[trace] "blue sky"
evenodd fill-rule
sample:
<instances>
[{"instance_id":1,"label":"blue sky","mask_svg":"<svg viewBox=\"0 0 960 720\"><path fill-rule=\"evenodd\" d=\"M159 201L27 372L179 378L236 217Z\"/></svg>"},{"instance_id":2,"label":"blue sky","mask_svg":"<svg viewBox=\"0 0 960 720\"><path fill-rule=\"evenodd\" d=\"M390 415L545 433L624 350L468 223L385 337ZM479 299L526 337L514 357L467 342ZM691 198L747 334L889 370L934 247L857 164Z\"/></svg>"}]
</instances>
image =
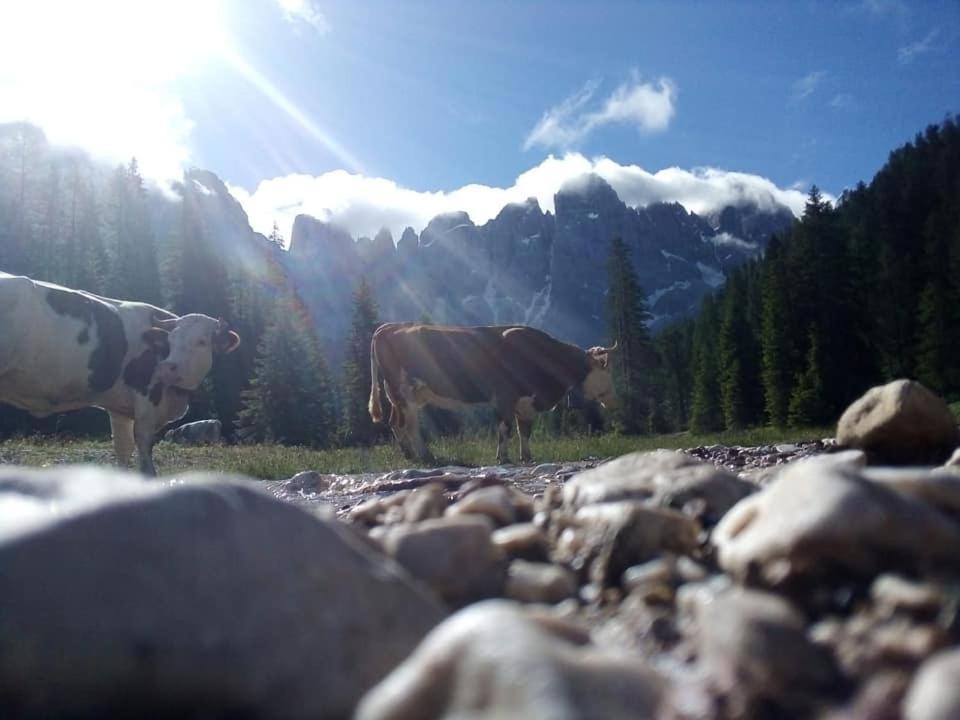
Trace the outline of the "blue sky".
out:
<instances>
[{"instance_id":1,"label":"blue sky","mask_svg":"<svg viewBox=\"0 0 960 720\"><path fill-rule=\"evenodd\" d=\"M53 139L85 145L98 155L138 156L146 171L163 178L191 165L212 169L228 182L261 231L275 219L285 229L300 210L341 222L357 233L422 224L433 212L461 207L482 223L506 201L533 194L547 207L558 183L584 170L600 171L630 204L673 198L700 212L733 198L765 196L796 209L811 182L833 195L878 171L890 151L960 106L960 2L882 0L822 2L510 2L306 0L174 0L163 4L116 0L93 0L66 25L108 47L86 67L90 41L71 50L76 37L51 38L40 23L53 12L74 12L66 0L36 0L0 10L0 28L34 45L6 52L36 53L47 74L30 78L0 54L0 92L0 99L0 120L28 116L47 128ZM76 95L85 89L98 99L77 112ZM69 95L72 111L50 98Z\"/></svg>"}]
</instances>

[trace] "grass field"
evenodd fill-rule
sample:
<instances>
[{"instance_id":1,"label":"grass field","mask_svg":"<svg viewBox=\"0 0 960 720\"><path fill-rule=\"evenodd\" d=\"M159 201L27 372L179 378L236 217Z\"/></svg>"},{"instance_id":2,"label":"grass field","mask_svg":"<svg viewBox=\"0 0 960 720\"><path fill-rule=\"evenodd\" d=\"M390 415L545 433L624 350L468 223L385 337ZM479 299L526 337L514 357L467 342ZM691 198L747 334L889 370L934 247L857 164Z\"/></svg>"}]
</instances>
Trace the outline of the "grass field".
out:
<instances>
[{"instance_id":1,"label":"grass field","mask_svg":"<svg viewBox=\"0 0 960 720\"><path fill-rule=\"evenodd\" d=\"M412 466L393 445L380 445L370 448L348 448L321 450L277 445L190 447L161 442L155 447L154 456L160 473L164 475L203 470L242 474L263 479L283 479L305 469L337 474L386 471ZM614 434L534 437L530 444L536 462L559 462L613 457L635 451L662 448L686 448L715 444L752 446L823 438L832 435L832 429L787 430L768 428L759 428L739 432L701 436L688 433L639 437ZM0 463L39 466L67 463L88 463L109 464L113 462L112 446L109 441L71 440L46 437L16 439L0 442ZM493 464L495 452L495 438L491 435L443 438L431 442L431 448L441 464L476 466ZM518 451L515 438L510 450L516 458Z\"/></svg>"}]
</instances>

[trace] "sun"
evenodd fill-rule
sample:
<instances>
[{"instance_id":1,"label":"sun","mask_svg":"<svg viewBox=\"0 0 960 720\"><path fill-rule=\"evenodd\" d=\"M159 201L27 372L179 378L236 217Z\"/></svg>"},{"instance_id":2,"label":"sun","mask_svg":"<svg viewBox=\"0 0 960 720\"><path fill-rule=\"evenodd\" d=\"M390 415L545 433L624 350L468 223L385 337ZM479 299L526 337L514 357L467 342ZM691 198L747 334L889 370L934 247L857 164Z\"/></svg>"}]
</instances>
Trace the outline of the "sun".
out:
<instances>
[{"instance_id":1,"label":"sun","mask_svg":"<svg viewBox=\"0 0 960 720\"><path fill-rule=\"evenodd\" d=\"M42 126L52 141L81 145L97 155L115 159L136 154L144 168L160 175L176 173L186 159L189 124L173 86L221 56L228 43L221 0L16 0L4 3L0 9L0 121L28 120Z\"/></svg>"}]
</instances>

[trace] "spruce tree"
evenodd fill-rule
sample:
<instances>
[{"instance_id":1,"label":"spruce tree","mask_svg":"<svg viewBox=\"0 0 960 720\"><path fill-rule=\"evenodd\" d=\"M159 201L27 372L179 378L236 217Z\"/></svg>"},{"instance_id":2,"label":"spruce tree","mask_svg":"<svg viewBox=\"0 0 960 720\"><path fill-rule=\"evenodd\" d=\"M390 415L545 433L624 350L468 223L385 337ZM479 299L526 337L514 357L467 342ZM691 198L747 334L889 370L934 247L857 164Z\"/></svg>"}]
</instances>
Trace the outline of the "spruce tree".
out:
<instances>
[{"instance_id":1,"label":"spruce tree","mask_svg":"<svg viewBox=\"0 0 960 720\"><path fill-rule=\"evenodd\" d=\"M769 423L778 427L786 427L788 406L792 383L790 327L788 313L789 307L783 258L779 238L773 237L768 245L763 270L761 338L762 379L766 417Z\"/></svg>"},{"instance_id":2,"label":"spruce tree","mask_svg":"<svg viewBox=\"0 0 960 720\"><path fill-rule=\"evenodd\" d=\"M789 424L794 427L799 427L823 424L831 420L824 392L822 378L824 359L821 352L819 336L815 327L811 327L808 332L808 349L805 367L798 377L789 402L788 415Z\"/></svg>"},{"instance_id":3,"label":"spruce tree","mask_svg":"<svg viewBox=\"0 0 960 720\"><path fill-rule=\"evenodd\" d=\"M273 320L258 346L255 372L249 388L242 393L243 407L240 413L238 435L246 440L318 447L328 447L332 442L335 434L334 399L326 364L309 317L292 296L286 296L273 313Z\"/></svg>"},{"instance_id":4,"label":"spruce tree","mask_svg":"<svg viewBox=\"0 0 960 720\"><path fill-rule=\"evenodd\" d=\"M633 265L629 249L620 237L612 241L608 263L609 288L608 293L608 311L609 333L618 345L618 349L611 357L618 400L617 423L623 432L630 434L651 431L651 421L656 417L656 384L654 376L657 371L656 357L647 327L650 316Z\"/></svg>"},{"instance_id":5,"label":"spruce tree","mask_svg":"<svg viewBox=\"0 0 960 720\"><path fill-rule=\"evenodd\" d=\"M118 167L114 174L110 190L110 208L107 216L108 232L111 242L112 260L107 287L108 294L119 299L135 299L157 305L163 301L156 245L149 213L146 190L135 157L128 165Z\"/></svg>"},{"instance_id":6,"label":"spruce tree","mask_svg":"<svg viewBox=\"0 0 960 720\"><path fill-rule=\"evenodd\" d=\"M370 350L373 333L379 325L376 303L371 289L365 278L362 278L353 295L353 314L351 332L347 343L346 358L344 366L343 433L344 442L348 445L369 445L374 442L377 431L371 420L368 409L371 383L370 364Z\"/></svg>"},{"instance_id":7,"label":"spruce tree","mask_svg":"<svg viewBox=\"0 0 960 720\"><path fill-rule=\"evenodd\" d=\"M692 371L693 383L691 403L690 429L698 433L714 432L723 428L720 393L719 368L717 360L720 317L719 306L716 299L709 295L704 298L694 327L692 357Z\"/></svg>"}]
</instances>

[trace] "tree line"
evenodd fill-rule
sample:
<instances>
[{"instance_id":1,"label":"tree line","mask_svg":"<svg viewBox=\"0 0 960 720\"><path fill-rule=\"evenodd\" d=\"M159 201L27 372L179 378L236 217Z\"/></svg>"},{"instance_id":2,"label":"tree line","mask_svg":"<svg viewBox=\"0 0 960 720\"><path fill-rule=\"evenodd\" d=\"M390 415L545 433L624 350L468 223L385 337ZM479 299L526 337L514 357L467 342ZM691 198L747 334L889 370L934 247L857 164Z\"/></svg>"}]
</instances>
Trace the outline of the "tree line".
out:
<instances>
[{"instance_id":1,"label":"tree line","mask_svg":"<svg viewBox=\"0 0 960 720\"><path fill-rule=\"evenodd\" d=\"M782 235L771 239L762 257L734 270L721 290L705 298L697 316L674 325L650 339L642 325L645 311L641 293L630 286L630 266L621 243L614 241L611 252L610 332L615 338L627 333L633 346L620 360L619 384L626 398L619 423L626 430L691 429L702 433L761 425L788 427L827 425L835 421L844 408L871 386L902 377L914 378L951 400L960 398L960 189L960 128L951 116L893 152L872 181L844 192L834 206L824 200L816 185L810 190L801 219Z\"/></svg>"}]
</instances>

